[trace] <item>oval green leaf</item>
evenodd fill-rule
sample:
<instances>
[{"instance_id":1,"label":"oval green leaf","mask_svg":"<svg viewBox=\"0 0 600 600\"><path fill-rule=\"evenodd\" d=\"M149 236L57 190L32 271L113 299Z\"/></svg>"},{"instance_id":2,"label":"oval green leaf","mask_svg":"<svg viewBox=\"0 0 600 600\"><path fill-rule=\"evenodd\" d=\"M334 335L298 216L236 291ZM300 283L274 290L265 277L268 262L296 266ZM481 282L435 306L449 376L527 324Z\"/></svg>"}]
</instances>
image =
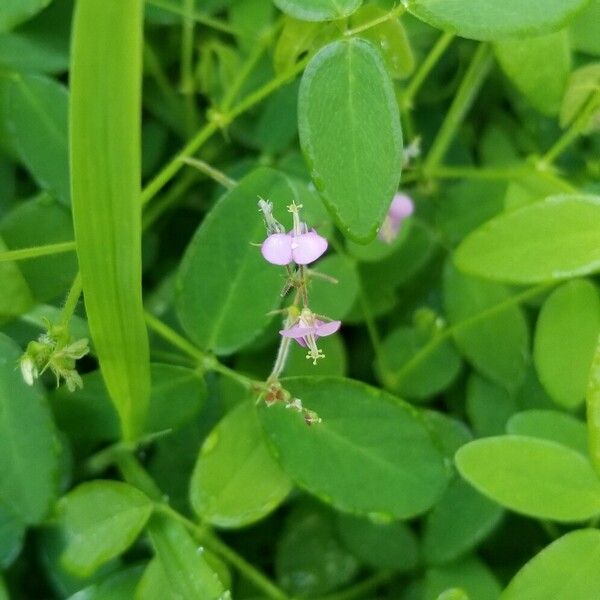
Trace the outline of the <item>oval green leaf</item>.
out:
<instances>
[{"instance_id":1,"label":"oval green leaf","mask_svg":"<svg viewBox=\"0 0 600 600\"><path fill-rule=\"evenodd\" d=\"M587 0L504 0L500 3L496 0L409 0L408 9L416 16L434 27L454 32L463 37L480 40L492 40L520 36L532 36L558 30L572 17L586 5Z\"/></svg>"},{"instance_id":2,"label":"oval green leaf","mask_svg":"<svg viewBox=\"0 0 600 600\"><path fill-rule=\"evenodd\" d=\"M455 263L461 271L502 282L524 284L563 279L596 272L600 269L600 198L596 196L574 195L564 195L551 197L493 219L468 236L455 252Z\"/></svg>"},{"instance_id":3,"label":"oval green leaf","mask_svg":"<svg viewBox=\"0 0 600 600\"><path fill-rule=\"evenodd\" d=\"M0 498L14 514L28 524L38 524L46 515L57 494L60 465L60 446L50 412L44 397L38 387L30 387L25 384L17 367L21 352L20 348L4 334L0 334Z\"/></svg>"},{"instance_id":4,"label":"oval green leaf","mask_svg":"<svg viewBox=\"0 0 600 600\"><path fill-rule=\"evenodd\" d=\"M274 216L284 219L287 206L296 196L283 175L271 169L263 168L254 171L220 199L202 223L189 245L179 268L177 283L177 312L182 326L188 335L201 347L210 349L219 354L230 354L251 341L268 325L270 318L267 314L278 307L282 285L281 268L266 262L258 249L250 244L262 242L266 236L266 230L257 206L258 197L262 197L274 203ZM249 311L249 301L253 307Z\"/></svg>"},{"instance_id":5,"label":"oval green leaf","mask_svg":"<svg viewBox=\"0 0 600 600\"><path fill-rule=\"evenodd\" d=\"M283 380L284 386L308 408L317 412L322 419L321 423L308 427L300 414L288 410L282 405L260 408L259 414L276 456L284 469L297 484L340 510L389 518L409 518L426 511L440 496L448 480L448 473L441 455L433 443L419 413L394 397L358 382L341 378L292 378ZM407 444L411 450L406 452Z\"/></svg>"},{"instance_id":6,"label":"oval green leaf","mask_svg":"<svg viewBox=\"0 0 600 600\"><path fill-rule=\"evenodd\" d=\"M205 440L197 460L190 486L190 501L194 510L201 519L221 527L238 527L257 521L275 509L285 498L291 490L291 482L269 453L253 402L244 402L230 412L213 430Z\"/></svg>"},{"instance_id":7,"label":"oval green leaf","mask_svg":"<svg viewBox=\"0 0 600 600\"><path fill-rule=\"evenodd\" d=\"M365 243L373 239L387 211L400 180L402 160L402 136L398 107L390 78L380 55L370 43L360 39L333 42L322 49L312 59L304 73L299 92L299 124L300 142L310 168L312 178L325 203L345 234L356 241Z\"/></svg>"},{"instance_id":8,"label":"oval green leaf","mask_svg":"<svg viewBox=\"0 0 600 600\"><path fill-rule=\"evenodd\" d=\"M274 0L275 5L283 12L300 20L307 21L327 21L341 19L347 17L358 9L363 0Z\"/></svg>"},{"instance_id":9,"label":"oval green leaf","mask_svg":"<svg viewBox=\"0 0 600 600\"><path fill-rule=\"evenodd\" d=\"M539 379L551 398L559 405L568 409L573 409L582 404L585 397L589 375L600 329L600 300L595 284L585 280L574 280L564 284L555 290L545 301L539 315L534 338L534 360Z\"/></svg>"},{"instance_id":10,"label":"oval green leaf","mask_svg":"<svg viewBox=\"0 0 600 600\"><path fill-rule=\"evenodd\" d=\"M60 500L58 507L59 519L66 535L67 544L60 561L69 571L82 578L90 575L103 564L123 553L134 541L146 524L152 511L152 503L149 498L135 488L127 484L115 481L94 481L80 485Z\"/></svg>"},{"instance_id":11,"label":"oval green leaf","mask_svg":"<svg viewBox=\"0 0 600 600\"><path fill-rule=\"evenodd\" d=\"M578 452L564 446L544 440L519 436L502 436L476 440L460 448L456 455L456 464L462 476L482 493L511 510L533 517L564 522L580 521L591 518L600 513L600 483L589 462Z\"/></svg>"},{"instance_id":12,"label":"oval green leaf","mask_svg":"<svg viewBox=\"0 0 600 600\"><path fill-rule=\"evenodd\" d=\"M597 567L600 557L600 531L593 529L583 529L568 533L551 544L534 557L517 573L501 596L501 600L573 600L595 600L600 597L600 572Z\"/></svg>"}]
</instances>

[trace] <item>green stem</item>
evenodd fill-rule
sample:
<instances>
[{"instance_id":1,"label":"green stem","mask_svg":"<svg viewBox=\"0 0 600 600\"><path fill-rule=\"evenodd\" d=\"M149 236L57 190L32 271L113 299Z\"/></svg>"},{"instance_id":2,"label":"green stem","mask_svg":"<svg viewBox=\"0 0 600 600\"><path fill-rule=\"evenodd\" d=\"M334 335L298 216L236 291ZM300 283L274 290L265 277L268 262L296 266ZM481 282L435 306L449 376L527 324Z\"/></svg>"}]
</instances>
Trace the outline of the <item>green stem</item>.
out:
<instances>
[{"instance_id":1,"label":"green stem","mask_svg":"<svg viewBox=\"0 0 600 600\"><path fill-rule=\"evenodd\" d=\"M370 599L376 597L371 593L377 590L380 586L390 581L396 574L392 571L382 571L375 574L367 579L339 592L335 593L319 598L319 600L355 600L363 597L368 594Z\"/></svg>"},{"instance_id":2,"label":"green stem","mask_svg":"<svg viewBox=\"0 0 600 600\"><path fill-rule=\"evenodd\" d=\"M232 189L237 185L237 181L230 178L224 173L202 160L200 160L195 158L187 157L181 160L196 169L224 187L228 189Z\"/></svg>"},{"instance_id":3,"label":"green stem","mask_svg":"<svg viewBox=\"0 0 600 600\"><path fill-rule=\"evenodd\" d=\"M438 39L411 79L402 96L403 111L407 111L412 108L414 99L424 82L440 59L456 35L445 31Z\"/></svg>"},{"instance_id":4,"label":"green stem","mask_svg":"<svg viewBox=\"0 0 600 600\"><path fill-rule=\"evenodd\" d=\"M352 29L346 30L344 34L347 38L358 34L387 21L399 16L404 13L406 9L403 4L400 4L395 7L385 14Z\"/></svg>"},{"instance_id":5,"label":"green stem","mask_svg":"<svg viewBox=\"0 0 600 600\"><path fill-rule=\"evenodd\" d=\"M587 394L586 398L587 404L588 440L589 452L592 464L599 476L600 474L600 337L599 337L589 376Z\"/></svg>"},{"instance_id":6,"label":"green stem","mask_svg":"<svg viewBox=\"0 0 600 600\"><path fill-rule=\"evenodd\" d=\"M82 292L82 283L81 274L78 272L70 288L61 313L61 324L64 326L68 326L79 302L79 299Z\"/></svg>"},{"instance_id":7,"label":"green stem","mask_svg":"<svg viewBox=\"0 0 600 600\"><path fill-rule=\"evenodd\" d=\"M445 155L456 133L464 118L474 101L487 75L490 71L493 63L491 48L487 43L481 43L473 57L442 125L432 145L425 161L423 169L426 174L437 167Z\"/></svg>"},{"instance_id":8,"label":"green stem","mask_svg":"<svg viewBox=\"0 0 600 600\"><path fill-rule=\"evenodd\" d=\"M190 17L196 22L219 31L233 35L239 35L239 32L228 24L224 22L206 15L197 10L192 10ZM185 16L185 9L181 8L181 3L176 4L168 0L145 0L147 4L181 16Z\"/></svg>"},{"instance_id":9,"label":"green stem","mask_svg":"<svg viewBox=\"0 0 600 600\"><path fill-rule=\"evenodd\" d=\"M45 256L74 251L76 250L76 245L75 241L68 241L58 243L26 248L5 251L0 253L0 262L7 262L25 260Z\"/></svg>"},{"instance_id":10,"label":"green stem","mask_svg":"<svg viewBox=\"0 0 600 600\"><path fill-rule=\"evenodd\" d=\"M494 316L506 309L536 297L558 284L551 282L531 287L487 309L453 325L442 331L421 348L414 356L397 371L392 373L382 364L385 382L388 387L394 388L417 367L435 351L440 344L449 339L455 334L469 328L478 323Z\"/></svg>"},{"instance_id":11,"label":"green stem","mask_svg":"<svg viewBox=\"0 0 600 600\"><path fill-rule=\"evenodd\" d=\"M186 112L186 123L188 131L192 132L197 128L198 116L195 101L195 95L193 69L194 41L194 21L192 17L194 10L195 0L184 0L183 8L185 13L182 16L181 50L180 71L180 89L185 98Z\"/></svg>"},{"instance_id":12,"label":"green stem","mask_svg":"<svg viewBox=\"0 0 600 600\"><path fill-rule=\"evenodd\" d=\"M146 204L151 199L164 187L183 166L183 159L195 154L205 142L221 128L227 125L233 120L257 104L276 90L283 86L304 69L308 62L308 56L285 73L276 77L247 97L227 113L221 114L215 114L215 119L208 122L163 168L146 186L142 192L142 204Z\"/></svg>"},{"instance_id":13,"label":"green stem","mask_svg":"<svg viewBox=\"0 0 600 600\"><path fill-rule=\"evenodd\" d=\"M146 311L145 316L146 323L149 329L153 331L165 340L178 349L195 360L199 364L203 364L207 356L204 352L197 348L185 338L150 313Z\"/></svg>"}]
</instances>

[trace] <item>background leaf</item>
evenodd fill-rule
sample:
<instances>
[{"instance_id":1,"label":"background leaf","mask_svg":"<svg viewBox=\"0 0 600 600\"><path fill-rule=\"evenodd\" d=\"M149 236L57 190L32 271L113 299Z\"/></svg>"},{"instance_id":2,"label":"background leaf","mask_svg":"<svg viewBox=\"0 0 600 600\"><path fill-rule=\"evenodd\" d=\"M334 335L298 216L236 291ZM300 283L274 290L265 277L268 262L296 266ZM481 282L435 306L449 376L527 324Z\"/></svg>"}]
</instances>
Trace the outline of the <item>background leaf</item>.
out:
<instances>
[{"instance_id":1,"label":"background leaf","mask_svg":"<svg viewBox=\"0 0 600 600\"><path fill-rule=\"evenodd\" d=\"M362 0L274 0L275 5L282 11L291 16L301 20L312 21L324 21L341 19L350 15L361 5Z\"/></svg>"}]
</instances>

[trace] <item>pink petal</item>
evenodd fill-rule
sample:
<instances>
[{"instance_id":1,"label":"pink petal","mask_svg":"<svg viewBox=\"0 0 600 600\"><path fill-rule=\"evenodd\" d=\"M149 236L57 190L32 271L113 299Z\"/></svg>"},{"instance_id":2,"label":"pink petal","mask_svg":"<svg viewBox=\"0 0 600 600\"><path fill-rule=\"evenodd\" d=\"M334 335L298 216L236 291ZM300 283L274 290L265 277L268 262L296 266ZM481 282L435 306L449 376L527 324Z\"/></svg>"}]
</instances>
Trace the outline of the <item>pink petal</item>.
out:
<instances>
[{"instance_id":1,"label":"pink petal","mask_svg":"<svg viewBox=\"0 0 600 600\"><path fill-rule=\"evenodd\" d=\"M304 327L300 325L295 325L293 326L278 332L284 337L289 337L298 340L298 338L302 338L310 334L315 332L315 328L309 327Z\"/></svg>"},{"instance_id":2,"label":"pink petal","mask_svg":"<svg viewBox=\"0 0 600 600\"><path fill-rule=\"evenodd\" d=\"M263 256L269 263L277 265L288 265L292 260L292 238L284 233L276 233L268 236L261 246L261 252Z\"/></svg>"},{"instance_id":3,"label":"pink petal","mask_svg":"<svg viewBox=\"0 0 600 600\"><path fill-rule=\"evenodd\" d=\"M336 321L326 322L318 321L315 329L315 333L320 337L328 336L338 331L341 325L341 321Z\"/></svg>"},{"instance_id":4,"label":"pink petal","mask_svg":"<svg viewBox=\"0 0 600 600\"><path fill-rule=\"evenodd\" d=\"M414 204L412 199L404 193L397 193L393 199L388 210L388 215L394 224L399 224L405 219L413 214L414 210Z\"/></svg>"},{"instance_id":5,"label":"pink petal","mask_svg":"<svg viewBox=\"0 0 600 600\"><path fill-rule=\"evenodd\" d=\"M294 262L299 265L305 265L313 262L323 255L328 246L327 240L318 234L314 230L307 233L299 235L293 237L291 249Z\"/></svg>"}]
</instances>

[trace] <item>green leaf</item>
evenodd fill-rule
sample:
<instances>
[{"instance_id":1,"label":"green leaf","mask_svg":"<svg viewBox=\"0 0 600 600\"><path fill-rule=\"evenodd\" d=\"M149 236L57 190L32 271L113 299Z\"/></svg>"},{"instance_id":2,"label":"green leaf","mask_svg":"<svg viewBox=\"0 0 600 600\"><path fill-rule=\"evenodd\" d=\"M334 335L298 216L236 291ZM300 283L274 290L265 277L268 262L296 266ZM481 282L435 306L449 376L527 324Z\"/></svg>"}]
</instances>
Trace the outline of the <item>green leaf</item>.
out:
<instances>
[{"instance_id":1,"label":"green leaf","mask_svg":"<svg viewBox=\"0 0 600 600\"><path fill-rule=\"evenodd\" d=\"M595 284L585 280L572 280L558 287L545 301L539 314L535 332L534 345L534 361L540 381L553 400L559 405L568 409L574 409L583 403L597 340L600 333L600 300Z\"/></svg>"},{"instance_id":2,"label":"green leaf","mask_svg":"<svg viewBox=\"0 0 600 600\"><path fill-rule=\"evenodd\" d=\"M139 565L135 565L126 569L117 571L109 575L98 582L84 589L69 597L68 600L132 600L134 594L142 573L143 567Z\"/></svg>"},{"instance_id":3,"label":"green leaf","mask_svg":"<svg viewBox=\"0 0 600 600\"><path fill-rule=\"evenodd\" d=\"M582 529L568 533L555 541L530 560L513 578L501 596L501 600L572 600L596 600L600 595L600 573L596 566L600 560L600 532L595 529Z\"/></svg>"},{"instance_id":4,"label":"green leaf","mask_svg":"<svg viewBox=\"0 0 600 600\"><path fill-rule=\"evenodd\" d=\"M0 262L0 284L3 290L0 296L0 318L5 317L17 316L26 312L30 309L34 301L29 287L25 279L18 266L15 262L5 261L7 262ZM8 249L2 238L0 236L0 252L8 251Z\"/></svg>"},{"instance_id":5,"label":"green leaf","mask_svg":"<svg viewBox=\"0 0 600 600\"><path fill-rule=\"evenodd\" d=\"M317 598L350 582L358 570L358 562L340 542L336 535L333 515L319 506L308 503L294 508L288 516L287 523L278 542L275 560L275 572L282 587L295 597L306 598Z\"/></svg>"},{"instance_id":6,"label":"green leaf","mask_svg":"<svg viewBox=\"0 0 600 600\"><path fill-rule=\"evenodd\" d=\"M494 47L496 57L502 69L509 79L531 104L535 108L544 114L552 116L558 114L571 68L571 52L568 34L566 30L546 35L523 39L512 39L496 43ZM549 55L553 55L553 60L548 60Z\"/></svg>"},{"instance_id":7,"label":"green leaf","mask_svg":"<svg viewBox=\"0 0 600 600\"><path fill-rule=\"evenodd\" d=\"M575 195L552 196L545 200L499 216L493 219L468 236L459 247L455 255L455 262L459 269L470 274L504 282L524 284L563 279L600 271L600 198L595 196Z\"/></svg>"},{"instance_id":8,"label":"green leaf","mask_svg":"<svg viewBox=\"0 0 600 600\"><path fill-rule=\"evenodd\" d=\"M365 243L373 239L386 214L400 180L402 160L402 136L398 108L391 81L381 57L371 44L361 39L335 41L322 49L311 60L302 77L298 104L300 142L310 168L312 178L322 195L324 201L344 233L356 241Z\"/></svg>"},{"instance_id":9,"label":"green leaf","mask_svg":"<svg viewBox=\"0 0 600 600\"><path fill-rule=\"evenodd\" d=\"M537 518L568 522L580 521L591 518L600 513L600 483L589 462L578 452L564 446L544 440L519 436L502 436L476 440L460 448L456 455L456 464L462 476L481 492L509 509Z\"/></svg>"},{"instance_id":10,"label":"green leaf","mask_svg":"<svg viewBox=\"0 0 600 600\"><path fill-rule=\"evenodd\" d=\"M150 389L149 349L142 304L141 219L141 102L143 2L136 0L124 4L118 0L89 0L77 5L74 18L71 80L70 134L73 216L88 323L107 389L119 413L124 439L135 439L143 430Z\"/></svg>"},{"instance_id":11,"label":"green leaf","mask_svg":"<svg viewBox=\"0 0 600 600\"><path fill-rule=\"evenodd\" d=\"M379 377L390 389L408 398L418 400L426 400L449 386L459 373L461 364L460 357L451 341L445 340L436 344L434 339L429 339L415 328L409 327L400 327L395 330L384 340L379 358L376 364ZM425 348L432 348L431 352Z\"/></svg>"},{"instance_id":12,"label":"green leaf","mask_svg":"<svg viewBox=\"0 0 600 600\"><path fill-rule=\"evenodd\" d=\"M428 564L443 564L456 560L476 548L491 532L500 523L504 510L496 503L491 501L482 495L461 479L457 478L451 482L442 497L425 519L422 550L424 558Z\"/></svg>"},{"instance_id":13,"label":"green leaf","mask_svg":"<svg viewBox=\"0 0 600 600\"><path fill-rule=\"evenodd\" d=\"M305 376L344 376L347 371L347 354L343 340L341 335L334 335L319 339L319 347L323 352L325 356L325 360L318 361L317 365L313 365L311 361L306 358L306 349L296 343L292 344L283 373L286 377Z\"/></svg>"},{"instance_id":14,"label":"green leaf","mask_svg":"<svg viewBox=\"0 0 600 600\"><path fill-rule=\"evenodd\" d=\"M586 8L579 12L570 24L569 33L571 40L574 49L596 56L600 56L600 0L592 0L588 4Z\"/></svg>"},{"instance_id":15,"label":"green leaf","mask_svg":"<svg viewBox=\"0 0 600 600\"><path fill-rule=\"evenodd\" d=\"M370 4L360 8L357 12L352 15L350 22L353 28L372 22L378 19L383 19L378 25L372 26L358 34L380 49L390 76L396 79L402 79L411 74L415 65L415 60L407 33L399 17L387 18L387 11L375 5Z\"/></svg>"},{"instance_id":16,"label":"green leaf","mask_svg":"<svg viewBox=\"0 0 600 600\"><path fill-rule=\"evenodd\" d=\"M323 259L314 267L315 271L330 277L337 281L336 283L316 277L312 278L309 290L310 304L311 308L315 313L327 316L332 319L343 319L351 309L357 298L359 290L359 282L357 270L353 262L345 257L337 255L330 255Z\"/></svg>"},{"instance_id":17,"label":"green leaf","mask_svg":"<svg viewBox=\"0 0 600 600\"><path fill-rule=\"evenodd\" d=\"M579 114L591 97L600 87L600 63L596 62L581 67L573 72L569 80L567 88L563 98L560 113L560 123L563 128L572 123Z\"/></svg>"},{"instance_id":18,"label":"green leaf","mask_svg":"<svg viewBox=\"0 0 600 600\"><path fill-rule=\"evenodd\" d=\"M182 326L188 335L201 347L210 349L219 354L231 354L251 341L269 324L270 318L267 314L279 306L282 285L281 268L266 262L258 249L250 244L262 242L266 237L266 230L257 206L258 196L273 201L273 215L281 220L286 214L286 206L296 195L283 175L271 169L261 168L248 175L233 189L221 198L202 223L189 245L179 268L177 283L177 312ZM247 306L250 300L252 304L252 310Z\"/></svg>"},{"instance_id":19,"label":"green leaf","mask_svg":"<svg viewBox=\"0 0 600 600\"><path fill-rule=\"evenodd\" d=\"M473 373L468 379L466 394L466 411L474 431L479 436L486 436L499 435L505 432L505 427L508 420L517 410L517 403L512 393L505 388L497 385Z\"/></svg>"},{"instance_id":20,"label":"green leaf","mask_svg":"<svg viewBox=\"0 0 600 600\"><path fill-rule=\"evenodd\" d=\"M284 386L308 408L317 412L322 419L321 423L308 428L301 415L288 410L282 405L260 408L259 413L276 457L286 471L298 485L340 510L386 518L408 518L424 512L436 502L446 485L448 474L440 454L434 445L420 416L414 409L391 396L359 382L340 378L292 378L283 380ZM360 473L361 484L357 485L356 473ZM411 452L405 452L408 443Z\"/></svg>"},{"instance_id":21,"label":"green leaf","mask_svg":"<svg viewBox=\"0 0 600 600\"><path fill-rule=\"evenodd\" d=\"M68 101L69 96L65 87L52 79L38 75L13 73L8 76L4 119L14 147L32 175L41 187L68 205L70 196L67 125Z\"/></svg>"},{"instance_id":22,"label":"green leaf","mask_svg":"<svg viewBox=\"0 0 600 600\"><path fill-rule=\"evenodd\" d=\"M70 212L45 192L33 198L19 203L0 222L0 234L9 248L13 250L73 240L73 227ZM77 260L75 252L46 256L19 262L19 267L36 301L41 302L52 300L66 293L77 273Z\"/></svg>"},{"instance_id":23,"label":"green leaf","mask_svg":"<svg viewBox=\"0 0 600 600\"><path fill-rule=\"evenodd\" d=\"M156 515L152 520L149 529L150 537L160 564L168 582L170 596L190 600L219 600L224 592L223 586L217 576L208 565L203 552L199 550L197 545L183 525L168 518Z\"/></svg>"},{"instance_id":24,"label":"green leaf","mask_svg":"<svg viewBox=\"0 0 600 600\"><path fill-rule=\"evenodd\" d=\"M30 387L25 384L18 369L18 362L22 352L8 337L0 333L0 498L17 517L29 524L37 524L43 520L57 495L60 464L60 448L55 428L45 399L38 387Z\"/></svg>"},{"instance_id":25,"label":"green leaf","mask_svg":"<svg viewBox=\"0 0 600 600\"><path fill-rule=\"evenodd\" d=\"M481 40L495 40L508 37L533 36L558 30L586 5L587 0L504 0L500 3L496 0L411 0L407 8L416 16L434 27L454 32L463 37Z\"/></svg>"},{"instance_id":26,"label":"green leaf","mask_svg":"<svg viewBox=\"0 0 600 600\"><path fill-rule=\"evenodd\" d=\"M276 73L281 74L293 68L301 55L311 49L314 41L321 29L317 23L302 21L286 16L283 20L283 27L275 45L273 57L273 65Z\"/></svg>"},{"instance_id":27,"label":"green leaf","mask_svg":"<svg viewBox=\"0 0 600 600\"><path fill-rule=\"evenodd\" d=\"M587 458L588 454L587 441L587 432L585 424L573 416L556 411L540 409L533 409L513 415L508 422L506 428L507 433L514 435L534 437L551 441L564 445L580 453Z\"/></svg>"},{"instance_id":28,"label":"green leaf","mask_svg":"<svg viewBox=\"0 0 600 600\"><path fill-rule=\"evenodd\" d=\"M399 521L388 523L377 522L367 519L349 515L339 514L337 522L337 530L339 536L347 548L363 563L375 569L392 569L400 571L411 571L417 566L419 559L419 550L417 538L409 526Z\"/></svg>"},{"instance_id":29,"label":"green leaf","mask_svg":"<svg viewBox=\"0 0 600 600\"><path fill-rule=\"evenodd\" d=\"M47 6L51 0L4 0L0 8L0 31L6 31L33 17L37 13Z\"/></svg>"},{"instance_id":30,"label":"green leaf","mask_svg":"<svg viewBox=\"0 0 600 600\"><path fill-rule=\"evenodd\" d=\"M341 19L348 16L358 9L363 0L274 0L275 5L282 11L287 14L298 19L306 21L325 21Z\"/></svg>"},{"instance_id":31,"label":"green leaf","mask_svg":"<svg viewBox=\"0 0 600 600\"><path fill-rule=\"evenodd\" d=\"M144 494L128 484L115 481L97 481L81 484L60 500L58 507L59 520L66 533L67 545L61 557L62 564L74 574L80 577L89 576L103 564L123 553L135 540L145 526L152 511L152 502Z\"/></svg>"},{"instance_id":32,"label":"green leaf","mask_svg":"<svg viewBox=\"0 0 600 600\"><path fill-rule=\"evenodd\" d=\"M55 417L60 430L68 434L70 439L76 442L81 441L92 446L102 442L117 441L119 437L119 423L101 375L100 371L95 371L82 376L83 388L71 392L64 386L57 389L51 396L51 403ZM176 430L192 420L199 413L207 394L205 381L196 371L183 367L153 363L150 370L152 383L147 422L145 428L145 433L154 433L169 430ZM81 423L86 423L86 427L82 429Z\"/></svg>"},{"instance_id":33,"label":"green leaf","mask_svg":"<svg viewBox=\"0 0 600 600\"><path fill-rule=\"evenodd\" d=\"M463 591L470 600L498 600L501 590L499 583L489 567L478 558L470 557L458 563L428 569L425 576L425 588L423 600L438 600L439 595L453 588ZM451 596L448 600L457 600L457 595ZM465 596L458 596L459 600Z\"/></svg>"},{"instance_id":34,"label":"green leaf","mask_svg":"<svg viewBox=\"0 0 600 600\"><path fill-rule=\"evenodd\" d=\"M491 313L489 317L478 321L471 326L459 326L453 336L457 346L468 360L483 374L495 382L508 388L513 388L519 385L524 377L529 354L529 332L524 313L518 305L511 305L502 310ZM451 325L456 325L495 307L510 298L511 294L504 286L462 274L449 263L445 271L443 287L445 308Z\"/></svg>"},{"instance_id":35,"label":"green leaf","mask_svg":"<svg viewBox=\"0 0 600 600\"><path fill-rule=\"evenodd\" d=\"M4 570L8 568L19 554L23 544L25 532L25 526L21 519L7 506L2 502L0 502L0 569Z\"/></svg>"},{"instance_id":36,"label":"green leaf","mask_svg":"<svg viewBox=\"0 0 600 600\"><path fill-rule=\"evenodd\" d=\"M271 456L267 448L253 401L242 403L225 416L206 438L197 460L190 486L190 502L197 515L203 520L222 527L240 527L259 520L274 510L286 497L292 488L288 478Z\"/></svg>"}]
</instances>

